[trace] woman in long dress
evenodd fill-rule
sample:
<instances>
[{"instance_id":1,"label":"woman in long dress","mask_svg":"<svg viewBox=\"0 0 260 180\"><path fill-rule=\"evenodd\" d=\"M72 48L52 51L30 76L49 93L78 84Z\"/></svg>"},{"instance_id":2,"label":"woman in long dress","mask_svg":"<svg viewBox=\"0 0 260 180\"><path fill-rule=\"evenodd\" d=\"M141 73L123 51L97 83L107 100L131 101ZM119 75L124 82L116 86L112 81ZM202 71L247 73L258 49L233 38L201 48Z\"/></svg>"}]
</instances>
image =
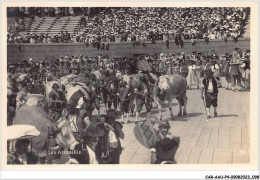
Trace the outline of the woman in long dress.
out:
<instances>
[{"instance_id":1,"label":"woman in long dress","mask_svg":"<svg viewBox=\"0 0 260 180\"><path fill-rule=\"evenodd\" d=\"M196 73L197 66L196 68L195 61L191 60L190 59L188 66L188 70L189 70L187 78L187 84L189 89L191 89L192 84L193 85L194 85L198 86L196 87L199 88L200 82L199 76L200 74L199 75L197 71Z\"/></svg>"}]
</instances>

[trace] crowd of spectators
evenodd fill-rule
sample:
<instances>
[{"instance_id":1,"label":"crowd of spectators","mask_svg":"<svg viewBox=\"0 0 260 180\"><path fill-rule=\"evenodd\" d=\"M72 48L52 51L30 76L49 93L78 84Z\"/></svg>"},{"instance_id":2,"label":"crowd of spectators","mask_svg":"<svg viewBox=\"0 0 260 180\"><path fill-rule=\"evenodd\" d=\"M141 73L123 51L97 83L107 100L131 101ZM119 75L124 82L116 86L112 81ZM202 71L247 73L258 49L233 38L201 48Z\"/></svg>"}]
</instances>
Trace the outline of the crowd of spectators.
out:
<instances>
[{"instance_id":1,"label":"crowd of spectators","mask_svg":"<svg viewBox=\"0 0 260 180\"><path fill-rule=\"evenodd\" d=\"M89 19L84 31L90 34L113 35L115 41L130 41L134 39L138 40L143 38L146 40L157 40L176 39L179 35L183 39L202 39L206 37L213 39L224 39L225 37L231 37L235 32L239 36L242 32L248 16L248 10L245 8L119 8L106 8L97 15Z\"/></svg>"},{"instance_id":2,"label":"crowd of spectators","mask_svg":"<svg viewBox=\"0 0 260 180\"><path fill-rule=\"evenodd\" d=\"M59 34L52 37L50 34L46 33L37 34L35 33L28 33L23 35L14 33L12 32L8 32L7 37L9 39L7 39L9 43L67 43L72 42L73 34L71 37L70 32L69 34L67 30L61 30Z\"/></svg>"},{"instance_id":3,"label":"crowd of spectators","mask_svg":"<svg viewBox=\"0 0 260 180\"><path fill-rule=\"evenodd\" d=\"M170 67L175 67L188 66L191 61L194 61L197 66L206 66L207 63L213 63L223 64L223 60L229 59L229 60L233 59L232 54L225 53L219 54L213 50L207 54L197 51L193 51L192 54L185 54L184 52L170 53L140 54L136 54L131 57L122 56L124 57L116 57L112 58L107 55L98 55L93 57L80 55L78 56L60 56L60 58L46 58L40 61L36 59L29 59L32 61L37 62L38 65L43 64L45 65L47 69L54 66L58 66L62 64L66 64L69 68L76 64L84 64L85 68L83 69L87 72L91 72L100 69L105 70L118 71L122 73L134 74L138 73L137 62L144 59L152 66L155 71L160 72L165 74L169 73L172 74L175 72L168 72ZM243 52L240 56L250 61L250 50L249 50ZM15 64L16 67L20 67L27 64L27 60L25 60L19 64ZM10 67L14 67L14 64L10 64L9 63ZM83 68L83 66L79 66L79 68Z\"/></svg>"},{"instance_id":4,"label":"crowd of spectators","mask_svg":"<svg viewBox=\"0 0 260 180\"><path fill-rule=\"evenodd\" d=\"M40 17L56 17L73 16L77 16L81 15L88 16L89 8L87 7L10 7L7 9L8 17L22 17L20 18L29 17L34 18L35 16Z\"/></svg>"},{"instance_id":5,"label":"crowd of spectators","mask_svg":"<svg viewBox=\"0 0 260 180\"><path fill-rule=\"evenodd\" d=\"M190 8L150 8L145 7L141 8L137 7L109 8L73 8L69 7L65 8L23 8L21 7L16 10L21 17L27 16L31 17L36 16L42 17L43 16L81 16L80 21L80 27L72 36L72 42L82 42L101 41L102 38L104 42L114 42L129 41L144 44L145 41L150 41L154 43L158 40L165 40L163 41L175 40L176 45L182 45L183 39L190 39L194 42L197 39L203 39L207 42L211 39L216 39L227 40L227 38L232 38L236 41L244 32L244 28L247 22L250 12L250 8L234 7L216 7L212 8L208 7Z\"/></svg>"}]
</instances>

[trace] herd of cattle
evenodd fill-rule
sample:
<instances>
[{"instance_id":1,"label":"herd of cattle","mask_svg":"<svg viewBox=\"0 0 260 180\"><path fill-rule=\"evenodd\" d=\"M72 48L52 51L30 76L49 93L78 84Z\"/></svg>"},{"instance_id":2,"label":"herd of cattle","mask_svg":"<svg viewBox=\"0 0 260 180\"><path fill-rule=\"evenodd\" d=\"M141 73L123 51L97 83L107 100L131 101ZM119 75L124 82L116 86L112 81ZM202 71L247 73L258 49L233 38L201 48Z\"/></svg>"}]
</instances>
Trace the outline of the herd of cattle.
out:
<instances>
[{"instance_id":1,"label":"herd of cattle","mask_svg":"<svg viewBox=\"0 0 260 180\"><path fill-rule=\"evenodd\" d=\"M49 94L54 84L59 84L59 90L63 92L65 96L65 102L59 102L64 103L69 102L78 91L84 96L84 100L91 102L90 105L85 102L79 107L89 112L92 121L99 121L101 117L99 112L100 108L100 101L102 98L102 94L96 94L96 88L95 83L105 78L104 71L98 70L91 73L95 76L95 80L73 74L63 77L58 81L44 82L41 87L43 90L44 94L30 94L25 103L20 108L15 110L15 115L10 124L22 124L33 125L40 131L40 135L32 139L32 151L40 157L44 157L48 159L47 162L52 163L55 161L53 156L47 156L49 150L56 150L60 148L74 150L72 144L81 143L74 135L68 119L61 117L54 121L49 114L51 103L60 103L58 102L52 102L49 97ZM147 83L149 86L153 87L153 94L149 94L149 96L157 106L159 110L159 119L162 119L162 104L165 99L169 102L168 105L171 117L174 118L172 111L172 99L177 98L179 105L179 116L187 114L186 108L187 100L186 92L187 84L186 78L180 75L161 75L159 76L149 72L130 75L118 73L115 74L115 79L119 82L124 81L129 85L131 94L130 103L135 104L136 108L136 93L135 89L142 83L140 77L145 76L153 79ZM158 96L156 93L156 88L165 93L165 97L163 101ZM55 139L55 145L51 147L49 144L50 138ZM91 114L95 108L98 110L98 115ZM12 97L14 93L10 91L9 87L8 97ZM13 101L13 98L8 98L8 101ZM25 75L20 75L20 78L27 76ZM8 83L10 87L10 82L8 82Z\"/></svg>"}]
</instances>

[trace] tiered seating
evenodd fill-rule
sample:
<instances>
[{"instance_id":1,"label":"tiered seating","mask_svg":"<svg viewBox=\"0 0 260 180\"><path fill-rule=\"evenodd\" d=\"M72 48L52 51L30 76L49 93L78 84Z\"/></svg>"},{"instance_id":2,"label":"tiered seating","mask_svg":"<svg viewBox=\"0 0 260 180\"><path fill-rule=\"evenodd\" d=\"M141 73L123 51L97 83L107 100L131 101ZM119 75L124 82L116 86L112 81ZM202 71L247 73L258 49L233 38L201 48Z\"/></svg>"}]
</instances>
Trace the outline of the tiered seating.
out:
<instances>
[{"instance_id":1,"label":"tiered seating","mask_svg":"<svg viewBox=\"0 0 260 180\"><path fill-rule=\"evenodd\" d=\"M62 17L58 19L57 19L56 23L49 29L49 33L52 37L60 33L60 31L64 29L66 26L69 20L69 17Z\"/></svg>"},{"instance_id":2,"label":"tiered seating","mask_svg":"<svg viewBox=\"0 0 260 180\"><path fill-rule=\"evenodd\" d=\"M8 18L7 21L7 26L10 27L11 26L10 32L11 31L12 32L16 32L15 25L15 18Z\"/></svg>"},{"instance_id":3,"label":"tiered seating","mask_svg":"<svg viewBox=\"0 0 260 180\"><path fill-rule=\"evenodd\" d=\"M7 25L10 26L10 24L13 28L15 24L15 18L7 18Z\"/></svg>"},{"instance_id":4,"label":"tiered seating","mask_svg":"<svg viewBox=\"0 0 260 180\"><path fill-rule=\"evenodd\" d=\"M26 32L32 33L36 33L38 29L41 25L43 23L44 19L42 18L35 17L35 19L33 20L29 31Z\"/></svg>"},{"instance_id":5,"label":"tiered seating","mask_svg":"<svg viewBox=\"0 0 260 180\"><path fill-rule=\"evenodd\" d=\"M24 23L25 25L24 30L21 30L20 33L26 33L31 27L33 20L33 19L26 17L28 18L24 18ZM7 23L8 27L11 25L12 28L11 29L12 32L18 32L15 28L15 18L8 18Z\"/></svg>"},{"instance_id":6,"label":"tiered seating","mask_svg":"<svg viewBox=\"0 0 260 180\"><path fill-rule=\"evenodd\" d=\"M34 33L38 35L42 34L43 33L47 33L51 35L52 37L59 34L61 30L67 30L70 34L74 34L74 30L80 26L80 16L76 16L74 17L63 17L59 18L53 17L46 17L38 18L40 17L35 17L35 19L27 18L24 19L25 27L26 28L22 31L19 32L21 33ZM15 32L15 18L8 18L8 26L10 26L11 24L12 28L11 31Z\"/></svg>"},{"instance_id":7,"label":"tiered seating","mask_svg":"<svg viewBox=\"0 0 260 180\"><path fill-rule=\"evenodd\" d=\"M74 17L62 17L53 21L53 25L49 28L48 32L52 37L59 34L61 30L66 30L71 34L73 34L75 29L79 27L80 19L80 17L78 16Z\"/></svg>"},{"instance_id":8,"label":"tiered seating","mask_svg":"<svg viewBox=\"0 0 260 180\"><path fill-rule=\"evenodd\" d=\"M33 20L34 19L28 18L24 18L25 27L25 31L28 31L31 27Z\"/></svg>"},{"instance_id":9,"label":"tiered seating","mask_svg":"<svg viewBox=\"0 0 260 180\"><path fill-rule=\"evenodd\" d=\"M74 34L74 30L77 28L79 28L80 24L79 26L80 22L80 17L78 16L74 16L76 17L69 17L69 20L66 26L65 25L65 30L69 31L68 32L68 33L73 34Z\"/></svg>"},{"instance_id":10,"label":"tiered seating","mask_svg":"<svg viewBox=\"0 0 260 180\"><path fill-rule=\"evenodd\" d=\"M49 17L45 17L43 22L39 27L40 28L38 28L36 33L39 34L44 33L48 33L50 28L56 23L57 19L58 18Z\"/></svg>"}]
</instances>

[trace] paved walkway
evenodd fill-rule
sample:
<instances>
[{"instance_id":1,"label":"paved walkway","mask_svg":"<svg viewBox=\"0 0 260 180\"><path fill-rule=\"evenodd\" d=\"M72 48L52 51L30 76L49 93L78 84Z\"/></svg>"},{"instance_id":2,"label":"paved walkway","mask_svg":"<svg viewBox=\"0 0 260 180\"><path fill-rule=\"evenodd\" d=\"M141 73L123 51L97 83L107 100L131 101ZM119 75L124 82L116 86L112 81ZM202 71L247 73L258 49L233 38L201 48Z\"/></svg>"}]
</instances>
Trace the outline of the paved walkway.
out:
<instances>
[{"instance_id":1,"label":"paved walkway","mask_svg":"<svg viewBox=\"0 0 260 180\"><path fill-rule=\"evenodd\" d=\"M181 117L176 116L174 121L170 121L171 129L172 133L181 138L181 142L175 157L178 164L194 164L241 163L249 163L250 158L249 156L250 148L249 132L250 118L249 113L250 107L250 92L233 92L220 87L219 92L219 100L218 117L213 117L207 123L203 102L200 97L200 90L194 89L187 91L188 101L187 110L189 115ZM121 141L124 148L121 157L120 164L144 164L149 163L150 157L150 150L138 143L134 135L134 123L124 124L125 139ZM173 111L174 115L177 115L178 107L177 100L173 100ZM164 108L165 110L163 116L165 118L171 118L168 109ZM141 114L143 120L145 117L145 113ZM159 112L154 109L154 113ZM134 121L134 117L129 120ZM156 129L159 124L155 124Z\"/></svg>"}]
</instances>

